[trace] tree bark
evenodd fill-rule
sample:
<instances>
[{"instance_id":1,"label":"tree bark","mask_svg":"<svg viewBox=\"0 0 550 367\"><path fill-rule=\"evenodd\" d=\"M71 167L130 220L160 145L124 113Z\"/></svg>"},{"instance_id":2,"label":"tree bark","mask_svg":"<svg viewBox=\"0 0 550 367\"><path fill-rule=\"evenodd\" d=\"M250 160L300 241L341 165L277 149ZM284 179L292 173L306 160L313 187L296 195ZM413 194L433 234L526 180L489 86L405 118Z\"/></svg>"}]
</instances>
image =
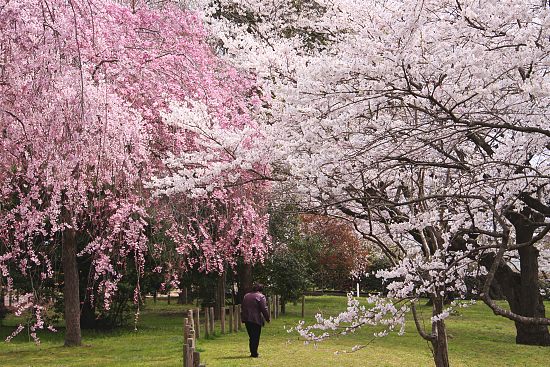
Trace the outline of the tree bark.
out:
<instances>
[{"instance_id":1,"label":"tree bark","mask_svg":"<svg viewBox=\"0 0 550 367\"><path fill-rule=\"evenodd\" d=\"M528 317L545 317L545 308L542 297L540 294L538 261L539 251L533 246L528 246L519 249L520 265L520 270L519 279L511 283L518 288L514 293L516 297L510 305L512 312ZM516 343L530 345L550 346L550 335L547 326L543 325L529 324L523 324L516 321ZM527 217L519 215L511 218L513 224L516 232L516 244L525 243L532 240L536 228Z\"/></svg>"},{"instance_id":2,"label":"tree bark","mask_svg":"<svg viewBox=\"0 0 550 367\"><path fill-rule=\"evenodd\" d=\"M0 306L5 306L5 294L4 287L0 278Z\"/></svg>"},{"instance_id":3,"label":"tree bark","mask_svg":"<svg viewBox=\"0 0 550 367\"><path fill-rule=\"evenodd\" d=\"M217 282L216 297L215 308L215 312L216 316L220 319L222 319L222 308L225 307L225 295L226 287L225 289L226 281L226 274L224 271L219 277Z\"/></svg>"},{"instance_id":4,"label":"tree bark","mask_svg":"<svg viewBox=\"0 0 550 367\"><path fill-rule=\"evenodd\" d=\"M538 261L539 251L533 246L528 246L519 249L520 265L520 272L513 271L507 264L500 264L495 275L495 279L498 284L508 303L512 312L522 316L531 317L545 317L545 308L542 297L540 294L538 274L539 276ZM515 322L516 330L516 343L528 345L550 346L550 334L547 326L543 325L529 324ZM516 230L516 244L525 243L532 239L534 232L534 227L528 225L526 222L512 221ZM487 256L482 262L485 267L489 268L493 261L492 257Z\"/></svg>"},{"instance_id":5,"label":"tree bark","mask_svg":"<svg viewBox=\"0 0 550 367\"><path fill-rule=\"evenodd\" d=\"M436 367L449 367L448 348L446 329L444 320L439 320L432 324L432 332L433 338L432 342L434 363ZM433 297L433 304L432 308L434 316L442 313L444 305L444 299L441 297Z\"/></svg>"},{"instance_id":6,"label":"tree bark","mask_svg":"<svg viewBox=\"0 0 550 367\"><path fill-rule=\"evenodd\" d=\"M65 340L65 346L81 346L80 311L79 284L79 278L76 257L77 253L76 230L68 228L64 231L62 237L62 258L64 277L64 286L63 290L64 300L64 315L66 327Z\"/></svg>"},{"instance_id":7,"label":"tree bark","mask_svg":"<svg viewBox=\"0 0 550 367\"><path fill-rule=\"evenodd\" d=\"M244 295L252 290L252 264L248 263L244 263L242 266L238 267L238 282L239 286L237 298L237 303L241 303Z\"/></svg>"},{"instance_id":8,"label":"tree bark","mask_svg":"<svg viewBox=\"0 0 550 367\"><path fill-rule=\"evenodd\" d=\"M521 285L519 301L519 308L516 313L529 317L545 317L545 308L541 294L540 296L539 281L538 260L539 252L535 247L529 246L519 250L520 259L521 275L520 283ZM550 346L550 334L547 326L543 325L529 324L524 324L516 322L516 344L522 344L531 345Z\"/></svg>"}]
</instances>

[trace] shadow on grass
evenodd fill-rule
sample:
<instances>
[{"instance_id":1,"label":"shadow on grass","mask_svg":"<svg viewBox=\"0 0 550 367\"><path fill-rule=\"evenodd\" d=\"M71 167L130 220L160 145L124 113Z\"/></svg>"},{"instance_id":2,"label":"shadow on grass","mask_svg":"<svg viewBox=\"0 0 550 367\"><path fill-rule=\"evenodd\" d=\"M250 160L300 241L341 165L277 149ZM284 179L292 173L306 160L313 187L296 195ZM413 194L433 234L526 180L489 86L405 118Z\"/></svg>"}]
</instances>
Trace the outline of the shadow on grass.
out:
<instances>
[{"instance_id":1,"label":"shadow on grass","mask_svg":"<svg viewBox=\"0 0 550 367\"><path fill-rule=\"evenodd\" d=\"M213 359L222 360L242 360L251 359L251 357L249 356L245 356L242 355L238 356L227 356L216 358Z\"/></svg>"}]
</instances>

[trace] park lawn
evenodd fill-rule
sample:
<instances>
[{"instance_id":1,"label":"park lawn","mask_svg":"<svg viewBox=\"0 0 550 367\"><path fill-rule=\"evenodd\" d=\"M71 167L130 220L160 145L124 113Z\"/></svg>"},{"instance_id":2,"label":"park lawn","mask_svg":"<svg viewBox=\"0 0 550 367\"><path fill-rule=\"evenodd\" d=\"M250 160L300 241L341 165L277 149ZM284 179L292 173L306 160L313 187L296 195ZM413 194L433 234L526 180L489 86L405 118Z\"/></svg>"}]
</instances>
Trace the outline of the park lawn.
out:
<instances>
[{"instance_id":1,"label":"park lawn","mask_svg":"<svg viewBox=\"0 0 550 367\"><path fill-rule=\"evenodd\" d=\"M245 331L230 335L219 335L211 339L199 339L198 344L202 361L209 367L251 367L274 366L302 367L347 366L361 367L376 366L432 366L432 359L427 345L416 333L413 324L409 322L405 335L373 339L372 334L374 329L363 329L354 334L329 340L316 345L306 345L298 339L295 333L288 334L285 329L296 325L299 319L300 306L289 305L287 315L276 320L263 329L260 347L260 359L248 358L247 336ZM156 304L150 303L142 313L137 332L130 328L125 328L110 332L83 331L84 346L80 348L64 348L62 328L57 334L41 333L42 342L39 346L29 343L26 335L20 335L10 343L0 343L0 367L39 366L75 366L182 366L182 323L184 306L160 302ZM479 304L469 308L460 310L460 314L451 316L447 324L451 336L449 350L452 366L530 366L537 367L550 365L550 348L514 345L515 330L512 322L493 315L486 306ZM345 306L345 297L322 296L306 298L306 320L312 320L312 316L320 310L334 315ZM15 320L11 318L4 323L9 325L0 328L0 338L5 338L14 328ZM355 353L341 353L357 345L367 345ZM429 318L429 308L421 308L422 312Z\"/></svg>"}]
</instances>

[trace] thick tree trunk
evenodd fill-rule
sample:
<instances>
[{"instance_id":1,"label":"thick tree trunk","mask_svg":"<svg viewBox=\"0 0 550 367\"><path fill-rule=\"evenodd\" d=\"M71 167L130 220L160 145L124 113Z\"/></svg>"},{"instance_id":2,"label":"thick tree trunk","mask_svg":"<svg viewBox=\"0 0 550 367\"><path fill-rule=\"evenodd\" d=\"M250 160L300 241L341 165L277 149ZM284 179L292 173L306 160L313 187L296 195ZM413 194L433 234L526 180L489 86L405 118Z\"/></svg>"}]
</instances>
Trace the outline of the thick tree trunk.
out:
<instances>
[{"instance_id":1,"label":"thick tree trunk","mask_svg":"<svg viewBox=\"0 0 550 367\"><path fill-rule=\"evenodd\" d=\"M499 266L495 275L495 279L499 287L507 301L511 311L521 316L534 317L545 317L544 303L539 291L538 279L534 279L536 273L538 278L538 250L531 247L520 251L520 259L521 273L514 271L506 263ZM550 346L550 336L547 326L541 325L523 324L516 321L516 343L520 344ZM484 261L486 267L491 263Z\"/></svg>"},{"instance_id":2,"label":"thick tree trunk","mask_svg":"<svg viewBox=\"0 0 550 367\"><path fill-rule=\"evenodd\" d=\"M237 298L237 303L241 303L244 295L252 290L252 265L249 263L244 263L242 266L238 267L238 282L239 286Z\"/></svg>"},{"instance_id":3,"label":"thick tree trunk","mask_svg":"<svg viewBox=\"0 0 550 367\"><path fill-rule=\"evenodd\" d=\"M63 290L64 300L64 315L66 327L65 340L65 346L81 346L80 313L79 284L79 279L76 254L77 256L76 232L72 229L66 229L63 234L62 239L62 258L64 278L64 286Z\"/></svg>"},{"instance_id":4,"label":"thick tree trunk","mask_svg":"<svg viewBox=\"0 0 550 367\"><path fill-rule=\"evenodd\" d=\"M545 308L541 294L540 296L539 281L538 260L539 252L536 248L529 246L519 250L520 257L521 277L521 295L519 299L519 309L515 312L523 316L534 317L545 317ZM550 334L547 326L543 325L537 325L523 324L516 322L516 328L517 332L516 339L516 344L550 346Z\"/></svg>"},{"instance_id":5,"label":"thick tree trunk","mask_svg":"<svg viewBox=\"0 0 550 367\"><path fill-rule=\"evenodd\" d=\"M225 297L226 287L225 289L226 281L226 274L225 272L221 274L220 275L217 282L216 294L215 311L216 316L221 320L222 318L222 307L225 307Z\"/></svg>"},{"instance_id":6,"label":"thick tree trunk","mask_svg":"<svg viewBox=\"0 0 550 367\"><path fill-rule=\"evenodd\" d=\"M519 249L520 263L520 274L514 273L512 277L515 278L511 283L501 283L504 293L509 292L513 302L509 302L511 311L522 316L533 317L545 317L545 309L543 300L540 294L538 261L539 251L533 246L528 246ZM526 324L516 322L516 343L519 344L550 346L550 336L548 327L544 325ZM523 220L513 220L516 231L516 244L525 243L529 241L533 238L535 227L530 225ZM508 289L511 286L515 288L512 292Z\"/></svg>"},{"instance_id":7,"label":"thick tree trunk","mask_svg":"<svg viewBox=\"0 0 550 367\"><path fill-rule=\"evenodd\" d=\"M434 363L436 367L449 367L448 348L446 329L444 320L439 320L432 324L432 335L435 337L432 342ZM433 299L433 304L432 308L434 316L442 313L444 306L444 300L438 297Z\"/></svg>"},{"instance_id":8,"label":"thick tree trunk","mask_svg":"<svg viewBox=\"0 0 550 367\"><path fill-rule=\"evenodd\" d=\"M500 265L495 275L495 278L510 307L511 311L519 315L529 317L545 317L545 307L541 296L539 287L538 250L532 246L527 246L519 250L520 262L520 272L518 273L505 264ZM516 330L516 343L529 345L550 346L550 334L547 326L515 322ZM535 230L531 227L526 225L522 226L516 221L516 243L523 243L528 242L532 237ZM489 268L493 258L489 260L485 259L482 264Z\"/></svg>"}]
</instances>

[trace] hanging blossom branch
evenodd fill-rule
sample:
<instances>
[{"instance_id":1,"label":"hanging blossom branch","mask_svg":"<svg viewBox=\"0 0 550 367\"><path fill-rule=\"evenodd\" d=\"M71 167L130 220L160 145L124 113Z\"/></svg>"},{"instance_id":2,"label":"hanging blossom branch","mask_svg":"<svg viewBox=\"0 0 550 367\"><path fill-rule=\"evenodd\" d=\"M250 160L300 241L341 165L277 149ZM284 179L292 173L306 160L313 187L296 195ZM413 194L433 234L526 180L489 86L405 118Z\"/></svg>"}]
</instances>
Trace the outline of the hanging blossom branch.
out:
<instances>
[{"instance_id":1,"label":"hanging blossom branch","mask_svg":"<svg viewBox=\"0 0 550 367\"><path fill-rule=\"evenodd\" d=\"M335 335L344 335L352 333L363 326L368 325L383 325L385 329L374 334L377 338L385 336L394 329L399 328L399 334L403 335L405 326L405 314L409 311L409 307L406 303L399 306L383 297L375 296L369 296L366 301L370 306L361 305L359 301L351 294L348 294L347 307L346 311L340 313L336 316L325 317L321 314L316 314L315 318L316 323L312 325L306 325L305 321L301 321L297 326L288 330L289 333L295 331L307 341L319 342ZM330 331L336 331L332 334Z\"/></svg>"}]
</instances>

